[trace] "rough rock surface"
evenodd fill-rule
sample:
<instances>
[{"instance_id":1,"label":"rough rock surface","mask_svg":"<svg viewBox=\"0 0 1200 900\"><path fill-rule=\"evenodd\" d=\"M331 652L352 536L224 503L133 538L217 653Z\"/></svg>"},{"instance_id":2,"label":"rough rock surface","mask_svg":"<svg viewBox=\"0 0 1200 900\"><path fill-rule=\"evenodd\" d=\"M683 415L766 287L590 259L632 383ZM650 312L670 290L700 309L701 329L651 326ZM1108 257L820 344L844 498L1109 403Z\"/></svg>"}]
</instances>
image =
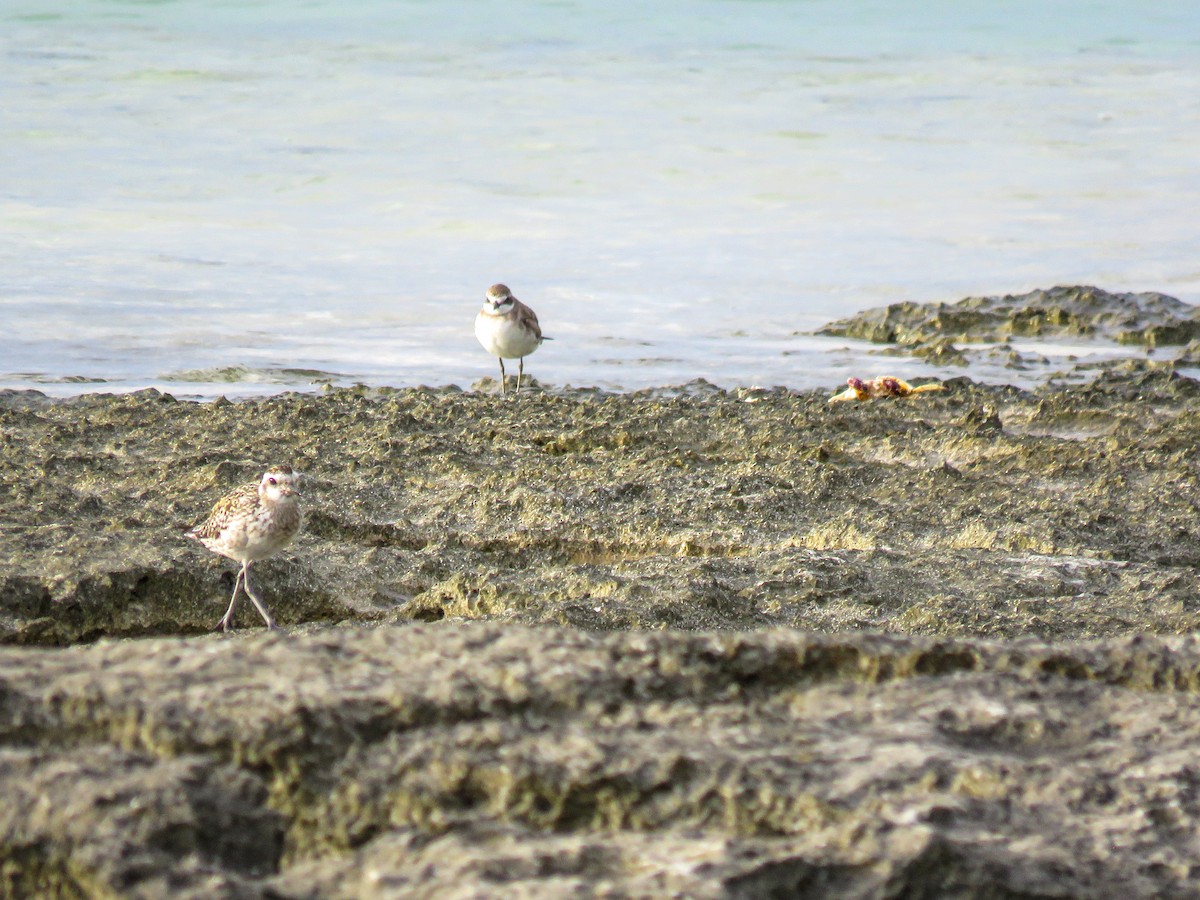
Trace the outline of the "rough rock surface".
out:
<instances>
[{"instance_id":1,"label":"rough rock surface","mask_svg":"<svg viewBox=\"0 0 1200 900\"><path fill-rule=\"evenodd\" d=\"M904 400L828 406L826 394L750 389L729 394L700 385L672 394L533 393L515 401L454 390L409 390L374 396L344 389L321 396L289 395L242 403L186 404L155 393L51 402L35 394L0 395L0 641L64 645L106 636L203 633L218 620L237 567L182 537L219 496L272 463L289 462L305 472L306 531L286 553L256 566L256 581L279 622L493 620L602 629L802 627L828 631L865 628L919 634L1077 638L1192 631L1200 621L1195 504L1200 492L1195 454L1200 386L1164 365L1138 362L1107 370L1089 386L1030 393L951 380L947 391ZM248 605L238 618L248 628L261 621Z\"/></svg>"},{"instance_id":2,"label":"rough rock surface","mask_svg":"<svg viewBox=\"0 0 1200 900\"><path fill-rule=\"evenodd\" d=\"M826 325L817 333L896 345L890 352L919 357L937 365L963 365L996 357L994 349L982 351L955 346L959 344L999 344L1010 356L1008 367L1021 370L1033 362L1006 345L1013 339L1070 338L1107 341L1127 345L1135 345L1149 351L1162 346L1189 344L1200 339L1200 318L1195 307L1170 296L1155 292L1114 294L1091 286L1061 286L1019 295L969 297L954 303L917 303L908 301L866 311Z\"/></svg>"},{"instance_id":3,"label":"rough rock surface","mask_svg":"<svg viewBox=\"0 0 1200 900\"><path fill-rule=\"evenodd\" d=\"M32 392L0 394L0 867L0 896L384 897L401 895L994 897L1197 896L1200 777L1193 748L1200 737L1198 599L1200 386L1164 362L1131 361L1104 368L1088 386L1027 391L949 380L945 394L829 407L826 394L708 387L620 395L588 391L532 392L517 399L446 389L288 395L241 403L184 403L154 392L53 401ZM232 589L235 566L182 537L224 491L283 461L306 472L307 532L284 554L256 567L258 586L285 632L266 635L252 608L243 608L235 635L209 635Z\"/></svg>"},{"instance_id":4,"label":"rough rock surface","mask_svg":"<svg viewBox=\"0 0 1200 900\"><path fill-rule=\"evenodd\" d=\"M1061 286L1025 294L966 298L954 303L925 303L904 302L869 310L823 327L819 333L888 343L921 344L932 341L1001 342L1014 337L1087 337L1151 347L1162 344L1185 344L1200 337L1200 319L1194 306L1157 292L1115 294L1090 286Z\"/></svg>"},{"instance_id":5,"label":"rough rock surface","mask_svg":"<svg viewBox=\"0 0 1200 900\"><path fill-rule=\"evenodd\" d=\"M660 896L1016 897L1193 897L1200 874L1200 773L1193 748L1200 737L1200 645L1190 637L1073 645L861 635L818 636L789 631L713 634L638 632L590 634L575 629L442 623L402 627L301 629L290 634L108 642L62 651L1 648L0 889L7 896L135 897Z\"/></svg>"}]
</instances>

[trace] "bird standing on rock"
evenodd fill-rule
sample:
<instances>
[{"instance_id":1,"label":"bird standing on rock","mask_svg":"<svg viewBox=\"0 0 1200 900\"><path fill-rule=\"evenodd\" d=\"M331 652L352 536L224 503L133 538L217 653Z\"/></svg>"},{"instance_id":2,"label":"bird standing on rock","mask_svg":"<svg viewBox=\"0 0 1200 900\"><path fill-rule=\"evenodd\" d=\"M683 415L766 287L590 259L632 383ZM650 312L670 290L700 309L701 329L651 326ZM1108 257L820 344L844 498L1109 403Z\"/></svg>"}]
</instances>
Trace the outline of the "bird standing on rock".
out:
<instances>
[{"instance_id":1,"label":"bird standing on rock","mask_svg":"<svg viewBox=\"0 0 1200 900\"><path fill-rule=\"evenodd\" d=\"M506 284L493 284L487 291L484 303L475 320L475 334L484 348L499 359L501 375L501 393L505 392L506 373L504 363L505 358L516 358L520 361L516 391L519 392L523 375L523 358L533 352L547 338L543 336L536 314L530 308L514 297Z\"/></svg>"},{"instance_id":2,"label":"bird standing on rock","mask_svg":"<svg viewBox=\"0 0 1200 900\"><path fill-rule=\"evenodd\" d=\"M286 547L301 529L302 515L297 487L297 475L289 465L269 468L258 482L250 482L228 494L215 504L208 518L186 534L218 554L242 563L228 609L218 624L225 632L231 629L239 588L243 588L262 616L269 630L277 627L266 606L253 590L249 578L249 569L253 562L268 558Z\"/></svg>"}]
</instances>

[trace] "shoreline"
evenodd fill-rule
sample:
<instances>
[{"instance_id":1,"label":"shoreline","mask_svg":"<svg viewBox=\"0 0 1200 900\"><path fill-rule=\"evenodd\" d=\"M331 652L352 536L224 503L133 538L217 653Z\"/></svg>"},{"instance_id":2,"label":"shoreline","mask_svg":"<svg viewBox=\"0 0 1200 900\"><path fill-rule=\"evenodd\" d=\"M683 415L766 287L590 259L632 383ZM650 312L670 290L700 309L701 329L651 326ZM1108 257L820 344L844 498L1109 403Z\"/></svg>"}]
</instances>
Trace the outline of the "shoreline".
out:
<instances>
[{"instance_id":1,"label":"shoreline","mask_svg":"<svg viewBox=\"0 0 1200 900\"><path fill-rule=\"evenodd\" d=\"M810 331L781 331L776 335L731 333L720 339L721 347L742 349L730 358L712 360L693 345L694 360L678 348L667 353L666 370L655 369L655 359L609 359L599 344L584 342L573 349L590 363L540 353L531 358L531 379L542 376L546 392L589 390L617 394L664 390L663 385L685 386L698 380L728 391L748 389L832 390L850 375L866 378L887 374L911 380L968 377L974 382L1032 390L1049 383L1087 383L1097 371L1122 359L1173 361L1181 368L1200 370L1200 314L1195 306L1158 292L1112 293L1086 284L1034 290L1024 294L966 297L954 302L897 302L825 324ZM429 387L428 380L444 379L435 389L486 392L497 384L473 340L467 355L460 348L433 370L433 379L414 379L406 370L348 374L353 369L327 370L328 360L257 365L239 364L165 372L138 378L108 374L108 379L65 372L41 382L28 373L0 374L0 390L35 390L59 399L88 394L116 394L155 390L186 400L243 399L343 389L390 391ZM730 366L741 371L726 382L717 374ZM594 376L601 374L597 383L571 381L572 375ZM613 381L623 364L629 367L621 384ZM652 339L644 344L647 354L656 346Z\"/></svg>"}]
</instances>

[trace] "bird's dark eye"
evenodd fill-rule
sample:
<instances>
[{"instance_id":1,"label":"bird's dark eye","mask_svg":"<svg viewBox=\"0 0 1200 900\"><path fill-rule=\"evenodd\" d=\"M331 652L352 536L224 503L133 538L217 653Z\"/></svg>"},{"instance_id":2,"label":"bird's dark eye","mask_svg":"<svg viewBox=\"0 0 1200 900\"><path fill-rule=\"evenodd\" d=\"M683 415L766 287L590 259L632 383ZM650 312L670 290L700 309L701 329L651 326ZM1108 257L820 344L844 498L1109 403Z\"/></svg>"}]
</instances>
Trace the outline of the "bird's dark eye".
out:
<instances>
[{"instance_id":1,"label":"bird's dark eye","mask_svg":"<svg viewBox=\"0 0 1200 900\"><path fill-rule=\"evenodd\" d=\"M277 485L277 481L275 477L270 477L267 482L271 485Z\"/></svg>"}]
</instances>

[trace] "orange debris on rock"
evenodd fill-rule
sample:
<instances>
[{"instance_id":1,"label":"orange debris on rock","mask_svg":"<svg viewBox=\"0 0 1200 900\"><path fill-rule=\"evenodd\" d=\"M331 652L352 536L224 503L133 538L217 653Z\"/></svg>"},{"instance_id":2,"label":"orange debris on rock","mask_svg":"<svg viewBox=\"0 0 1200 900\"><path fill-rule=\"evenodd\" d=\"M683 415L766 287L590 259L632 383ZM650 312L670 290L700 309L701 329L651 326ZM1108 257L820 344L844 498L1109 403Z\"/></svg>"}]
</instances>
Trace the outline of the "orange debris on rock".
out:
<instances>
[{"instance_id":1,"label":"orange debris on rock","mask_svg":"<svg viewBox=\"0 0 1200 900\"><path fill-rule=\"evenodd\" d=\"M931 383L915 387L900 378L889 376L881 376L868 381L855 377L847 379L848 388L830 398L829 403L844 401L859 401L889 397L906 397L925 392L946 390L943 385Z\"/></svg>"}]
</instances>

